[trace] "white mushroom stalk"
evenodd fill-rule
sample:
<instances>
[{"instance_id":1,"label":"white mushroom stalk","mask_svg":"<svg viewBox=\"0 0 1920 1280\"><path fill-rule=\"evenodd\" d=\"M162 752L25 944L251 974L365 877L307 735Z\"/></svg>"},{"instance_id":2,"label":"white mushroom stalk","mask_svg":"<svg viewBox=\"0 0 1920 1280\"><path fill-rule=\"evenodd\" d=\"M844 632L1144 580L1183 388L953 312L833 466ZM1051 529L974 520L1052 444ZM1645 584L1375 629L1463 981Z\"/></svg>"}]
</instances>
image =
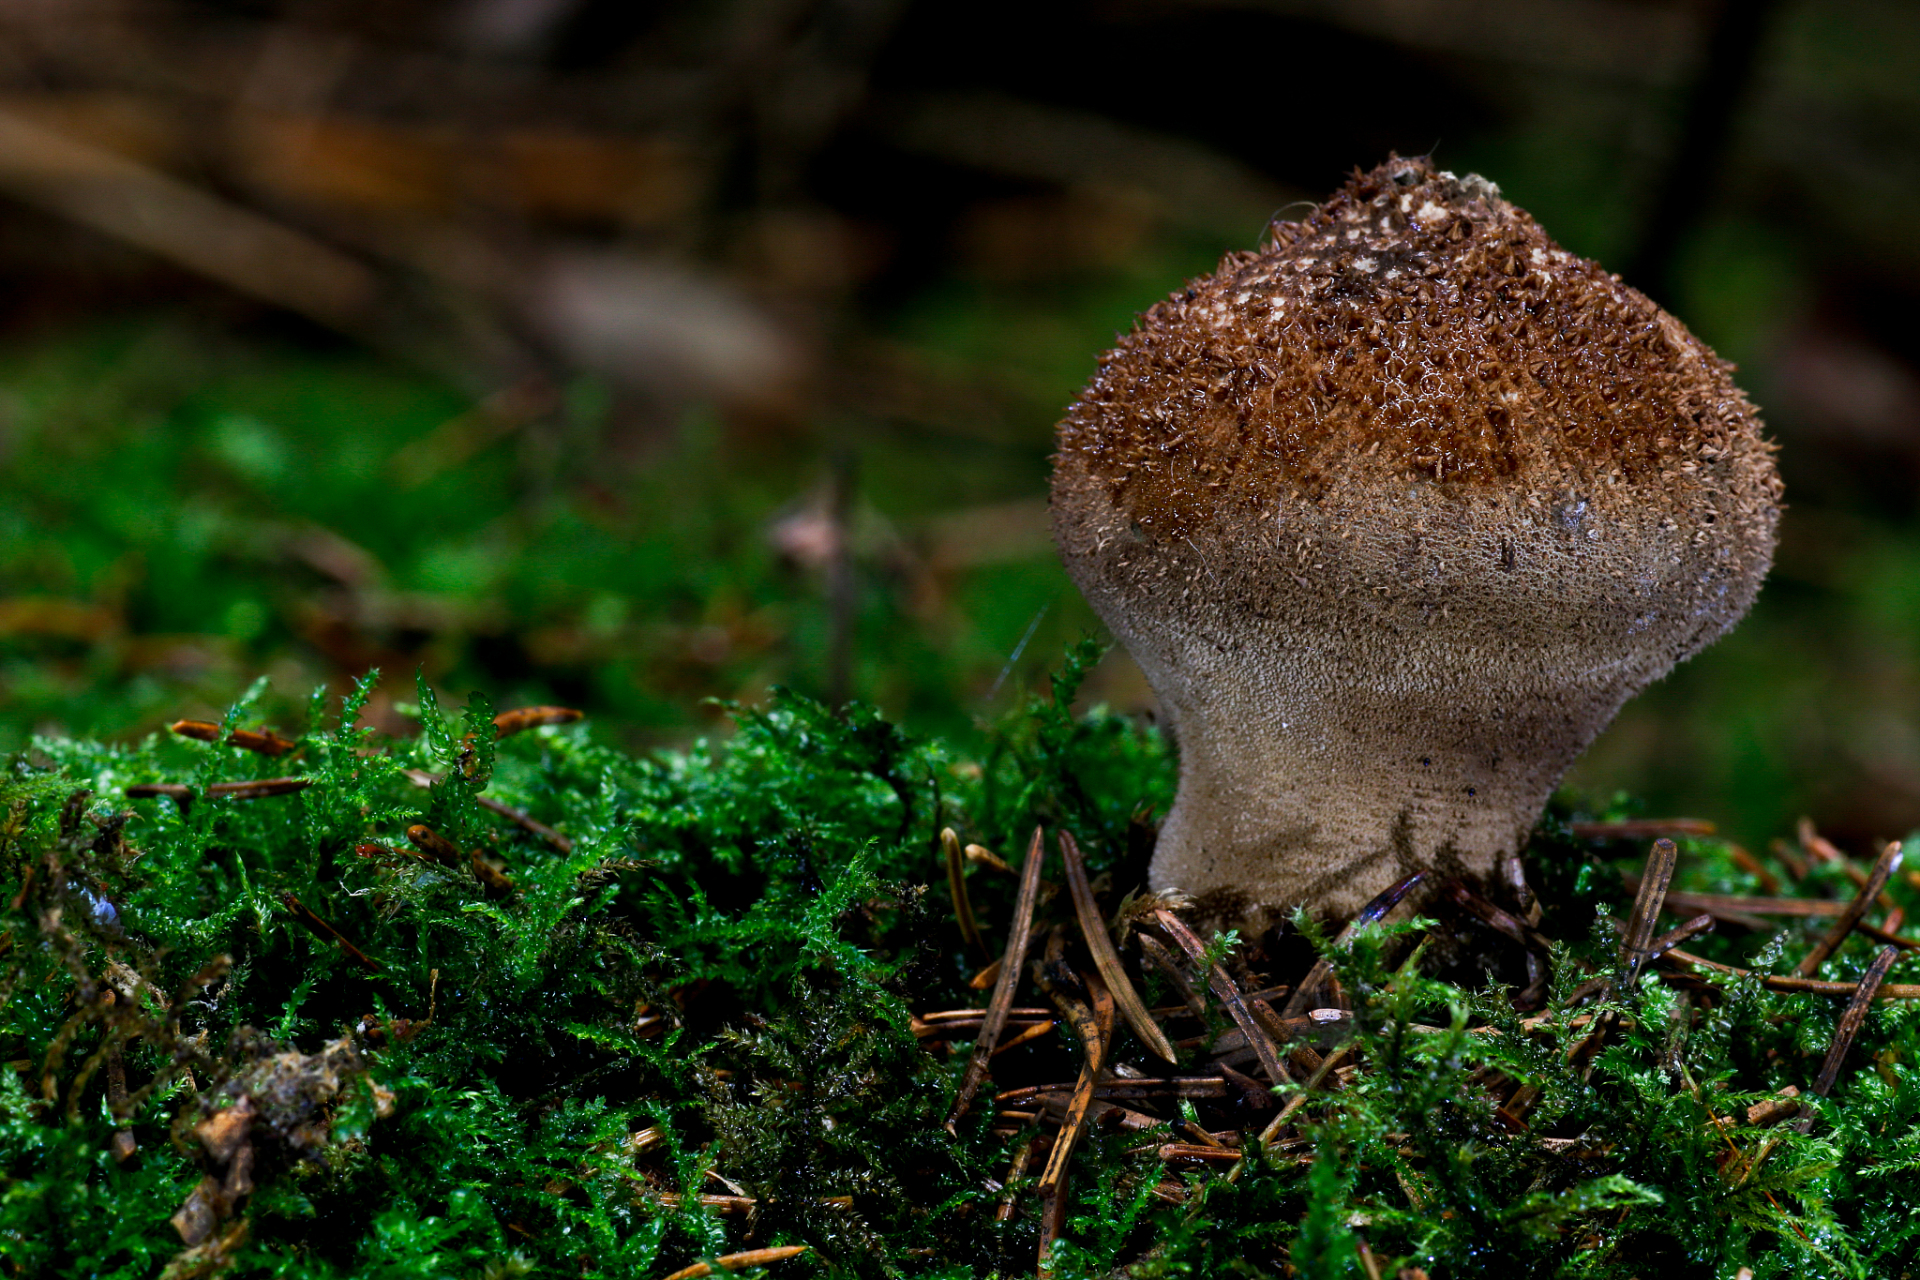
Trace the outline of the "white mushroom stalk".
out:
<instances>
[{"instance_id":1,"label":"white mushroom stalk","mask_svg":"<svg viewBox=\"0 0 1920 1280\"><path fill-rule=\"evenodd\" d=\"M1596 265L1565 252L1487 182L1397 158L1352 182L1302 221L1277 225L1262 252L1229 254L1218 270L1151 309L1117 345L1061 424L1052 495L1056 539L1072 576L1154 685L1180 749L1180 787L1151 864L1154 888L1185 890L1220 920L1260 925L1299 906L1344 915L1415 869L1482 878L1522 846L1557 780L1628 698L1721 635L1748 610L1771 560L1781 488L1756 414L1719 359L1672 317Z\"/></svg>"}]
</instances>

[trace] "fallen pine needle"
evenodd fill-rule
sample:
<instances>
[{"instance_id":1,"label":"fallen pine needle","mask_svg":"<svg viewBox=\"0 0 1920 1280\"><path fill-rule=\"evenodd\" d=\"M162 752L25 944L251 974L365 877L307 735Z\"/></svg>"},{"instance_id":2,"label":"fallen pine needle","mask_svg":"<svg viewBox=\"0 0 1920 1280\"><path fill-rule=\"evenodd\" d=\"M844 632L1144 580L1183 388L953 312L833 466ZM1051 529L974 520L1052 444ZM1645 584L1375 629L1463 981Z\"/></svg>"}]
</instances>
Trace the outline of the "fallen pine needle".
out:
<instances>
[{"instance_id":1,"label":"fallen pine needle","mask_svg":"<svg viewBox=\"0 0 1920 1280\"><path fill-rule=\"evenodd\" d=\"M1712 961L1677 948L1667 951L1667 957L1684 965L1754 980L1769 990L1849 997L1856 995L1859 984L1760 973L1744 968ZM1900 984L1886 983L1878 987L1875 998L1883 1000L1920 1000L1920 984Z\"/></svg>"},{"instance_id":2,"label":"fallen pine needle","mask_svg":"<svg viewBox=\"0 0 1920 1280\"><path fill-rule=\"evenodd\" d=\"M988 1060L1004 1029L1030 939L1034 911L1038 901L1041 865L1044 859L1044 831L1036 827L1021 874L1021 881L1012 928L992 998L946 1123L948 1133L956 1133L959 1119L964 1115L987 1073Z\"/></svg>"},{"instance_id":3,"label":"fallen pine needle","mask_svg":"<svg viewBox=\"0 0 1920 1280\"><path fill-rule=\"evenodd\" d=\"M1225 1006L1257 1056L1270 1084L1276 1085L1292 1081L1281 1062L1271 1038L1255 1019L1232 979L1219 964L1211 964L1208 975L1210 988ZM1163 908L1155 911L1155 920L1198 965L1206 961L1206 947L1177 916Z\"/></svg>"},{"instance_id":4,"label":"fallen pine needle","mask_svg":"<svg viewBox=\"0 0 1920 1280\"><path fill-rule=\"evenodd\" d=\"M773 1263L795 1257L807 1251L810 1246L798 1245L758 1249L721 1256L708 1261L700 1261L666 1276L662 1280L695 1280L713 1275L715 1267L730 1271Z\"/></svg>"},{"instance_id":5,"label":"fallen pine needle","mask_svg":"<svg viewBox=\"0 0 1920 1280\"><path fill-rule=\"evenodd\" d=\"M1797 976L1813 977L1860 922L1866 911L1876 903L1892 874L1898 870L1902 857L1902 848L1900 842L1892 842L1886 846L1871 872L1859 887L1855 896L1819 944L1802 959L1795 969Z\"/></svg>"},{"instance_id":6,"label":"fallen pine needle","mask_svg":"<svg viewBox=\"0 0 1920 1280\"><path fill-rule=\"evenodd\" d=\"M968 894L964 874L964 860L958 835L950 826L941 830L940 839L957 923L963 938L978 949L983 955L987 954L987 947L979 932Z\"/></svg>"},{"instance_id":7,"label":"fallen pine needle","mask_svg":"<svg viewBox=\"0 0 1920 1280\"><path fill-rule=\"evenodd\" d=\"M1143 1001L1129 980L1100 914L1087 879L1077 843L1069 832L1062 830L1060 838L1068 885L1084 940L1107 987L1127 1024L1148 1048L1168 1064L1176 1061L1176 1053L1157 1024L1153 1022Z\"/></svg>"},{"instance_id":8,"label":"fallen pine needle","mask_svg":"<svg viewBox=\"0 0 1920 1280\"><path fill-rule=\"evenodd\" d=\"M1037 1271L1043 1278L1051 1275L1050 1247L1064 1229L1067 1204L1066 1181L1069 1160L1088 1119L1097 1086L1111 1046L1115 1015L1115 1000L1096 970L1081 977L1089 1001L1085 1005L1061 995L1055 997L1069 1010L1083 1041L1085 1058L1059 1132L1035 1193L1043 1207Z\"/></svg>"}]
</instances>

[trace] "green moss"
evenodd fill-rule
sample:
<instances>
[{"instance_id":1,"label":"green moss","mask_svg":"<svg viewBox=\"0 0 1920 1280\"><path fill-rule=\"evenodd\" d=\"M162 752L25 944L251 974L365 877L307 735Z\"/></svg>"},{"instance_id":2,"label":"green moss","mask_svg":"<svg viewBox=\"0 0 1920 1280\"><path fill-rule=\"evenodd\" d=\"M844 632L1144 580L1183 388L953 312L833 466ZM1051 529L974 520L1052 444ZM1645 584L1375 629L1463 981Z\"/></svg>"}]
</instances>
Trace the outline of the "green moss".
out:
<instances>
[{"instance_id":1,"label":"green moss","mask_svg":"<svg viewBox=\"0 0 1920 1280\"><path fill-rule=\"evenodd\" d=\"M743 711L728 745L640 758L597 743L589 726L547 727L493 742L491 706L478 694L450 717L418 686L419 736L394 742L352 727L371 682L334 708L317 692L296 754L274 760L222 745L153 738L132 747L44 739L10 765L0 803L0 906L6 1003L0 1017L0 1269L11 1275L154 1276L183 1250L170 1219L204 1178L232 1186L237 1157L203 1136L228 1107L257 1104L248 1178L201 1247L173 1269L298 1276L662 1275L702 1257L787 1243L810 1246L771 1275L959 1277L1030 1274L1041 1228L1030 1179L1000 1188L1023 1132L996 1133L983 1113L943 1127L967 1046L929 1053L911 1015L981 1003L939 866L942 826L1015 859L1036 823L1075 832L1113 907L1144 875L1143 819L1170 801L1172 761L1158 733L1104 712L1067 711L1095 649L1080 648L1053 689L967 748L910 735L859 706L837 713L797 696ZM1305 1102L1302 1138L1250 1153L1238 1175L1169 1171L1153 1150L1170 1136L1094 1130L1076 1154L1055 1276L1365 1276L1362 1241L1383 1275L1415 1265L1435 1276L1900 1276L1920 1249L1916 1011L1902 1002L1876 1008L1812 1133L1715 1125L1790 1083L1806 1090L1827 1047L1840 1002L1707 977L1685 993L1650 975L1637 990L1523 1027L1505 991L1416 945L1428 922L1370 928L1338 948L1303 920L1300 936L1332 961L1355 1008L1347 1043L1360 1069ZM1617 871L1639 852L1574 840L1560 805L1529 853L1555 949L1555 997L1615 963L1605 915L1625 912ZM1072 1079L1078 1049L1055 1037L995 1061L999 1083ZM1752 891L1725 845L1694 840L1682 866L1696 891ZM421 823L500 868L506 886L414 853L406 832ZM1704 940L1702 954L1764 966L1801 953L1803 934ZM982 871L968 884L995 947L1012 912L1013 878ZM247 800L209 794L213 784L283 775L311 782L297 793ZM1502 1119L1488 1080L1526 1081L1539 1093L1523 1127ZM1584 1075L1568 1054L1607 1011L1628 1019ZM1827 964L1828 977L1857 977L1871 950L1855 939ZM129 785L182 782L196 799L125 798ZM560 832L552 841L480 804L482 794ZM139 1151L115 1161L121 1127Z\"/></svg>"}]
</instances>

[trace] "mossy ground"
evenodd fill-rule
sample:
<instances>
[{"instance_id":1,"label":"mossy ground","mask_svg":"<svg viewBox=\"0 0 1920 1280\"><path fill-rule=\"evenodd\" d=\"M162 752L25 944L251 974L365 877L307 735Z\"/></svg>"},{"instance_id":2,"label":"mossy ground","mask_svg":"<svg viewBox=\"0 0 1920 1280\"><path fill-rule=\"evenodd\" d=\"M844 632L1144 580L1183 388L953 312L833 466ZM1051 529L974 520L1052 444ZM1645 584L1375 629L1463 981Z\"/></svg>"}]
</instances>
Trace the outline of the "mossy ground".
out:
<instances>
[{"instance_id":1,"label":"mossy ground","mask_svg":"<svg viewBox=\"0 0 1920 1280\"><path fill-rule=\"evenodd\" d=\"M1032 1274L1040 1226L1034 1197L1001 1187L1014 1150L1036 1130L995 1131L991 1106L943 1128L967 1050L916 1039L911 1014L982 1004L939 866L942 826L1015 859L1036 825L1075 833L1111 911L1144 874L1139 816L1169 802L1172 763L1158 734L1122 717L1067 711L1089 651L1078 651L1057 684L968 750L908 734L858 706L836 713L797 696L745 713L727 747L640 758L596 743L591 725L540 728L495 742L483 696L449 718L421 685L418 738L390 741L353 726L366 686L342 707L316 693L295 754L277 759L158 735L132 747L44 739L10 765L0 810L0 928L6 1004L0 1018L0 1266L9 1275L505 1276L662 1276L701 1259L772 1245L808 1245L768 1275L953 1277ZM1368 929L1332 958L1355 1010L1350 1039L1362 1069L1300 1109L1302 1141L1248 1154L1237 1177L1162 1165L1153 1136L1094 1129L1075 1155L1054 1276L1365 1276L1421 1267L1431 1276L1903 1276L1920 1253L1920 1010L1895 1001L1874 1010L1811 1133L1738 1124L1748 1106L1816 1076L1842 1002L1710 977L1684 992L1653 976L1610 1006L1560 1007L1578 983L1615 965L1621 881L1645 850L1575 841L1563 805L1547 816L1527 858L1556 945L1553 1016L1527 1032L1499 985L1446 983L1407 942L1424 924ZM245 1095L255 1105L248 1193L228 1203L196 1253L168 1222L204 1178L231 1178L235 1157L203 1136L211 1119ZM1079 1047L1064 1030L994 1060L997 1083L1072 1079ZM1704 954L1769 968L1804 951L1812 925L1693 943ZM1687 840L1677 887L1752 893L1725 844ZM405 832L416 823L487 854L507 885L413 854ZM1567 1053L1585 1034L1571 1020L1611 1006L1630 1019L1583 1075ZM992 945L1005 937L1014 881L982 870L970 890ZM1541 1091L1524 1127L1503 1124L1484 1083L1496 1071ZM303 791L257 799L210 796L212 784L281 775L311 780ZM565 834L556 843L476 803L482 792ZM1825 966L1826 977L1857 978L1872 950L1856 938ZM196 800L126 799L129 785L186 782ZM1840 867L1813 871L1800 892L1852 896ZM326 1044L349 1069L319 1080ZM270 1072L309 1072L269 1097Z\"/></svg>"}]
</instances>

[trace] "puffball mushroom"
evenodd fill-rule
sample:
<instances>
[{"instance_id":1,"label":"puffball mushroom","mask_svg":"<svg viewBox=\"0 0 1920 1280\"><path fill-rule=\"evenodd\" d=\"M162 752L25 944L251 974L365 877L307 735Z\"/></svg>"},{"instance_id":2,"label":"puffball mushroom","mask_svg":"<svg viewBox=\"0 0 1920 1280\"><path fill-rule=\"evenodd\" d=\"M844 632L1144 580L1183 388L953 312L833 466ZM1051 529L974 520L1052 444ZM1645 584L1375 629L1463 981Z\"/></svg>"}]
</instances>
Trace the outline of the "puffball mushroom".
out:
<instances>
[{"instance_id":1,"label":"puffball mushroom","mask_svg":"<svg viewBox=\"0 0 1920 1280\"><path fill-rule=\"evenodd\" d=\"M1565 252L1490 182L1395 156L1298 221L1275 225L1263 250L1228 254L1217 271L1151 308L1110 353L1060 425L1051 500L1056 540L1073 579L1152 682L1179 748L1179 788L1151 861L1151 886L1193 894L1206 917L1258 927L1302 905L1327 916L1348 914L1415 869L1485 879L1521 847L1557 780L1629 697L1728 630L1748 610L1772 558L1781 487L1755 411L1718 357L1670 315L1594 263Z\"/></svg>"}]
</instances>

